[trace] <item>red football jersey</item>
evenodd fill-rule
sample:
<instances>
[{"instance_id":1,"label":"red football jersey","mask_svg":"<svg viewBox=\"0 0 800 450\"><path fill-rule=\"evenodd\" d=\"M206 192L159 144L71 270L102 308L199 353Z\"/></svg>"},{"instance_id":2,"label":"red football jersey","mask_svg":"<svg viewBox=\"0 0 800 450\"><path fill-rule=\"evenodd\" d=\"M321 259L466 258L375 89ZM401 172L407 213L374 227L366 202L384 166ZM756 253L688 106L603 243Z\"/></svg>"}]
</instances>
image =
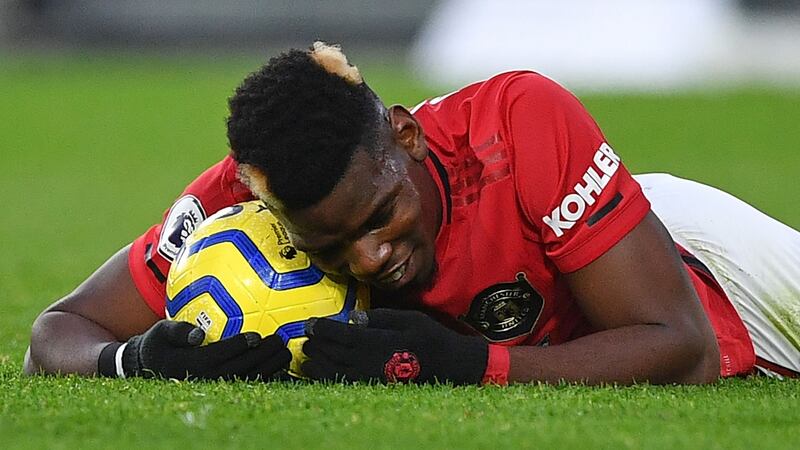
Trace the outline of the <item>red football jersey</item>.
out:
<instances>
[{"instance_id":1,"label":"red football jersey","mask_svg":"<svg viewBox=\"0 0 800 450\"><path fill-rule=\"evenodd\" d=\"M424 128L427 143L432 152L428 167L440 187L446 217L436 241L438 270L433 283L420 297L424 307L466 324L492 342L508 345L545 345L562 343L592 332L573 298L562 274L578 270L601 256L636 226L651 208L638 185L606 140L598 126L577 99L553 81L532 72L509 72L421 104L413 112ZM697 266L686 265L718 337L722 376L750 372L755 358L747 330L720 287Z\"/></svg>"},{"instance_id":2,"label":"red football jersey","mask_svg":"<svg viewBox=\"0 0 800 450\"><path fill-rule=\"evenodd\" d=\"M545 345L562 343L592 332L571 295L562 274L578 270L606 252L638 224L649 211L649 203L598 127L576 98L552 81L533 72L508 72L422 104L413 111L424 130L432 156L425 162L440 191L445 216L436 241L437 272L431 286L418 298L424 308L457 327L465 324L491 341L507 345ZM229 156L193 181L163 219L134 242L128 260L135 283L150 307L163 317L165 274L183 240L202 219L226 206L253 198L245 186L236 179L236 164ZM753 349L745 327L721 289L697 267L687 266L720 342L722 376L750 372L754 361Z\"/></svg>"}]
</instances>

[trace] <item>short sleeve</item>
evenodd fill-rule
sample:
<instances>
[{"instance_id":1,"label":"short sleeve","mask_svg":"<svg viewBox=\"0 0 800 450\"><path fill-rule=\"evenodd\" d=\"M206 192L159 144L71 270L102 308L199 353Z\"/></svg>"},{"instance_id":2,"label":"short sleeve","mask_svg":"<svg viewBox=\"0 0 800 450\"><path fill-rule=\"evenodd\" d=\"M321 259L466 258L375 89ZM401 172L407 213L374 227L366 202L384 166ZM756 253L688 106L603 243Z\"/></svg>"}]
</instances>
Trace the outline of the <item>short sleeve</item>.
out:
<instances>
[{"instance_id":1,"label":"short sleeve","mask_svg":"<svg viewBox=\"0 0 800 450\"><path fill-rule=\"evenodd\" d=\"M237 178L235 161L229 156L204 172L190 184L164 214L162 222L152 226L133 242L128 257L129 270L135 285L149 307L160 317L164 317L165 295L165 284L171 264L185 240L204 219L222 208L244 201L252 199L252 194Z\"/></svg>"},{"instance_id":2,"label":"short sleeve","mask_svg":"<svg viewBox=\"0 0 800 450\"><path fill-rule=\"evenodd\" d=\"M625 167L619 156L607 142L598 126L580 102L569 92L554 82L538 74L526 73L517 77L508 84L504 99L504 134L513 151L515 179L519 203L531 227L533 236L543 244L546 254L563 273L578 270L596 259L612 247L638 224L649 211L650 206L640 187Z\"/></svg>"}]
</instances>

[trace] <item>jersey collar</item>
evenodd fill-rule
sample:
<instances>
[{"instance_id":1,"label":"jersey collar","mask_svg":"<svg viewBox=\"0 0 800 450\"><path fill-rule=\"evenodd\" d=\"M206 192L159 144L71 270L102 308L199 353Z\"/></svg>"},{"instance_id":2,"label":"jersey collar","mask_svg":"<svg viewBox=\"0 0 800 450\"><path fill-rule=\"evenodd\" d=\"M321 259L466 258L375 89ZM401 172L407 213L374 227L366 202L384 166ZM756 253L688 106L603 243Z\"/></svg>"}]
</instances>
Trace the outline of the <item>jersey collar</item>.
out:
<instances>
[{"instance_id":1,"label":"jersey collar","mask_svg":"<svg viewBox=\"0 0 800 450\"><path fill-rule=\"evenodd\" d=\"M437 186L442 204L443 218L440 230L451 223L452 207L452 203L449 180L447 172L444 166L437 155L429 147L428 156L425 160L426 167Z\"/></svg>"}]
</instances>

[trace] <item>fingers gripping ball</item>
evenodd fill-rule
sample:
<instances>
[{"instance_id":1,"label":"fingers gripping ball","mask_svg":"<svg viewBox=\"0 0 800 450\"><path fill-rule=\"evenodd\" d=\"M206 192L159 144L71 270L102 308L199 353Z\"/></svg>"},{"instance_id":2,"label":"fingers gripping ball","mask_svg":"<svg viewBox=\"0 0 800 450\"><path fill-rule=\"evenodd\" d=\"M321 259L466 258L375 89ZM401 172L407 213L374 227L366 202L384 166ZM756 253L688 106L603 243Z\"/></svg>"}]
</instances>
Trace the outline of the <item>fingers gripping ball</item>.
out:
<instances>
[{"instance_id":1,"label":"fingers gripping ball","mask_svg":"<svg viewBox=\"0 0 800 450\"><path fill-rule=\"evenodd\" d=\"M311 317L325 317L345 322L352 310L366 310L369 305L369 292L366 286L353 280L334 280L311 264L308 256L294 248L283 226L261 202L253 201L226 208L209 217L186 239L173 264L167 278L167 318L194 323L206 332L205 345L244 332L258 332L262 337L275 334L280 336L294 355L289 370L292 375L302 376L299 367L305 359L301 349L305 338L304 321Z\"/></svg>"}]
</instances>

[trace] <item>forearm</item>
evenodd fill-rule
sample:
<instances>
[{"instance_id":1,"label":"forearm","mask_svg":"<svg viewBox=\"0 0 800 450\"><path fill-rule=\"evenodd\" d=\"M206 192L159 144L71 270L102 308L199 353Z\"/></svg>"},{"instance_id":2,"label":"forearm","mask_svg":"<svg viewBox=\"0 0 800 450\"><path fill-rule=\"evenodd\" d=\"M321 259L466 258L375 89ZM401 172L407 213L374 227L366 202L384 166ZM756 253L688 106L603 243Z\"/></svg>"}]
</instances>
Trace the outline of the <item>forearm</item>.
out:
<instances>
[{"instance_id":1,"label":"forearm","mask_svg":"<svg viewBox=\"0 0 800 450\"><path fill-rule=\"evenodd\" d=\"M160 319L147 305L135 286L128 265L128 254L130 246L126 246L114 255L74 291L56 302L41 314L33 324L30 346L25 364L25 373L72 373L93 376L97 371L97 362L101 351L109 342L126 341L133 336L145 332Z\"/></svg>"},{"instance_id":2,"label":"forearm","mask_svg":"<svg viewBox=\"0 0 800 450\"><path fill-rule=\"evenodd\" d=\"M688 339L684 333L660 324L641 324L597 332L564 344L546 347L520 346L510 348L509 382L525 382L538 381L552 383L563 381L593 384L609 383L628 384L636 382L667 383L688 383L697 384L711 382L717 378L719 369L718 352L715 341L707 339Z\"/></svg>"},{"instance_id":3,"label":"forearm","mask_svg":"<svg viewBox=\"0 0 800 450\"><path fill-rule=\"evenodd\" d=\"M109 343L117 340L112 333L96 323L77 314L58 311L46 311L34 322L30 347L26 358L24 370L26 374L45 373L51 373L93 375L97 373L97 362L101 351Z\"/></svg>"}]
</instances>

